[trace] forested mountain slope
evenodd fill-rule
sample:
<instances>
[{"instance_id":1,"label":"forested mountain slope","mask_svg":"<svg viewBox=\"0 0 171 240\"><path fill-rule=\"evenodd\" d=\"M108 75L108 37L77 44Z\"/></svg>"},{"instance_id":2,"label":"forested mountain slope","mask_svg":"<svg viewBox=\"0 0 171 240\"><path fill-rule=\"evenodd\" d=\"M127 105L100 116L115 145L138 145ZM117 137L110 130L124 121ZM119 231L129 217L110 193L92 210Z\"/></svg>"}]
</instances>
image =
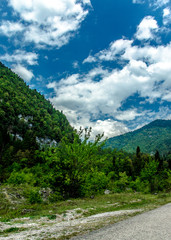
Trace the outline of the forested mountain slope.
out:
<instances>
[{"instance_id":1,"label":"forested mountain slope","mask_svg":"<svg viewBox=\"0 0 171 240\"><path fill-rule=\"evenodd\" d=\"M52 140L59 141L65 135L71 134L73 130L70 125L64 114L54 109L50 102L35 90L31 90L26 84L25 82L9 69L0 62L0 128L6 131L15 135L20 135L20 137L24 137L27 131L34 133L37 137L44 138L48 138Z\"/></svg>"},{"instance_id":2,"label":"forested mountain slope","mask_svg":"<svg viewBox=\"0 0 171 240\"><path fill-rule=\"evenodd\" d=\"M142 152L147 153L154 153L157 149L161 154L168 153L171 149L171 120L155 120L149 124L137 130L112 138L108 139L106 143L106 147L116 148L118 149L122 149L125 151L130 152L132 153L136 151L136 147L139 146Z\"/></svg>"},{"instance_id":3,"label":"forested mountain slope","mask_svg":"<svg viewBox=\"0 0 171 240\"><path fill-rule=\"evenodd\" d=\"M47 100L39 93L35 90L31 90L22 79L1 63L0 64L0 171L6 166L10 166L11 163L15 162L16 159L21 159L25 157L31 159L33 154L35 150L40 148L40 146L55 144L56 145L65 135L72 142L74 132L67 119L64 114L54 109L50 102Z\"/></svg>"}]
</instances>

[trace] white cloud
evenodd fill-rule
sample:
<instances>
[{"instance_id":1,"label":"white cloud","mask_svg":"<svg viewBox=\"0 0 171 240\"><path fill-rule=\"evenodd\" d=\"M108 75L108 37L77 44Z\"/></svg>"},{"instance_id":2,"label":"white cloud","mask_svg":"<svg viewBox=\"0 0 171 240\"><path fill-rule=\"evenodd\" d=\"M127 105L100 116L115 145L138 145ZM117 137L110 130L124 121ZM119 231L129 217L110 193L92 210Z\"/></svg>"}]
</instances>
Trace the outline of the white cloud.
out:
<instances>
[{"instance_id":1,"label":"white cloud","mask_svg":"<svg viewBox=\"0 0 171 240\"><path fill-rule=\"evenodd\" d=\"M136 117L143 115L142 113L138 113L136 109L129 109L131 110L122 111L118 111L115 117L117 120L126 121L134 120Z\"/></svg>"},{"instance_id":2,"label":"white cloud","mask_svg":"<svg viewBox=\"0 0 171 240\"><path fill-rule=\"evenodd\" d=\"M24 30L24 26L20 23L18 23L7 21L3 21L0 26L0 34L6 35L6 36L10 37L16 34L16 33L20 33Z\"/></svg>"},{"instance_id":3,"label":"white cloud","mask_svg":"<svg viewBox=\"0 0 171 240\"><path fill-rule=\"evenodd\" d=\"M169 15L170 15L170 9L169 8L165 8L163 11L163 16L165 17Z\"/></svg>"},{"instance_id":4,"label":"white cloud","mask_svg":"<svg viewBox=\"0 0 171 240\"><path fill-rule=\"evenodd\" d=\"M37 59L38 61L38 54L30 52L26 52L22 50L17 50L12 54L11 55L6 53L5 55L0 56L0 60L4 60L4 61L16 63L20 63L24 62L30 65L36 65L38 64Z\"/></svg>"},{"instance_id":5,"label":"white cloud","mask_svg":"<svg viewBox=\"0 0 171 240\"><path fill-rule=\"evenodd\" d=\"M15 65L14 65L12 69L13 73L14 72L27 82L31 82L30 81L34 76L34 74L23 66L19 64Z\"/></svg>"},{"instance_id":6,"label":"white cloud","mask_svg":"<svg viewBox=\"0 0 171 240\"><path fill-rule=\"evenodd\" d=\"M165 5L169 4L170 0L132 0L133 4L142 4L146 2L151 6L157 8L159 8Z\"/></svg>"},{"instance_id":7,"label":"white cloud","mask_svg":"<svg viewBox=\"0 0 171 240\"><path fill-rule=\"evenodd\" d=\"M76 110L71 110L66 108L64 109L63 107L63 111L66 115L71 125L75 127L78 131L79 130L81 126L83 128L87 128L91 127L92 129L91 136L90 140L94 140L95 136L98 134L103 134L104 132L104 138L108 137L108 138L122 134L129 131L129 130L124 123L110 119L103 120L97 119L94 121L93 122L89 113L85 111L79 112L74 111ZM53 100L52 101L54 104Z\"/></svg>"},{"instance_id":8,"label":"white cloud","mask_svg":"<svg viewBox=\"0 0 171 240\"><path fill-rule=\"evenodd\" d=\"M145 120L149 122L150 122L157 119L171 119L170 116L171 118L171 109L168 107L162 107L162 106L156 111L147 111L146 114L146 120L145 118L142 120Z\"/></svg>"},{"instance_id":9,"label":"white cloud","mask_svg":"<svg viewBox=\"0 0 171 240\"><path fill-rule=\"evenodd\" d=\"M83 62L84 63L90 63L98 61L98 60L103 61L112 61L116 59L117 59L117 57L124 53L126 49L130 47L133 42L132 40L120 39L111 43L108 49L103 50L93 56L89 55Z\"/></svg>"},{"instance_id":10,"label":"white cloud","mask_svg":"<svg viewBox=\"0 0 171 240\"><path fill-rule=\"evenodd\" d=\"M171 4L171 0L133 0L131 1L135 4L141 4L145 3L149 4L150 7L155 10L157 9L161 9L163 12L163 23L165 26L162 30L162 27L161 30L170 31L170 28L167 27L167 25L171 23L171 8L170 10ZM149 33L147 29L146 30L146 34L150 36L150 38L147 39L151 39L151 35L153 35L154 38L154 35L155 31L153 31L158 29L156 28L152 29L148 29L151 31L151 34ZM155 27L155 22L152 24L154 24L153 26ZM141 36L141 34L139 35ZM142 36L143 37L143 34ZM146 38L145 39L143 38L145 40Z\"/></svg>"},{"instance_id":11,"label":"white cloud","mask_svg":"<svg viewBox=\"0 0 171 240\"><path fill-rule=\"evenodd\" d=\"M165 8L163 11L163 21L164 25L166 25L170 23L171 23L171 9L169 8Z\"/></svg>"},{"instance_id":12,"label":"white cloud","mask_svg":"<svg viewBox=\"0 0 171 240\"><path fill-rule=\"evenodd\" d=\"M171 92L170 91L166 92L167 93L163 96L163 100L165 100L169 102L171 102Z\"/></svg>"},{"instance_id":13,"label":"white cloud","mask_svg":"<svg viewBox=\"0 0 171 240\"><path fill-rule=\"evenodd\" d=\"M75 126L77 125L90 126L93 124L91 119L98 120L100 116L105 114L109 116L115 117L115 116L119 117L117 113L117 109L121 106L121 102L137 90L137 86L139 83L136 77L131 77L129 71L125 67L121 72L113 71L112 74L107 74L100 82L96 82L91 79L95 77L89 73L87 76L73 75L66 79L62 79L59 83L55 82L52 83L47 86L49 88L54 88L55 94L56 92L56 97L50 99L56 108L64 111L71 123ZM132 118L132 116L128 118ZM94 126L96 126L95 122Z\"/></svg>"},{"instance_id":14,"label":"white cloud","mask_svg":"<svg viewBox=\"0 0 171 240\"><path fill-rule=\"evenodd\" d=\"M144 0L132 0L133 4L143 4L144 2Z\"/></svg>"},{"instance_id":15,"label":"white cloud","mask_svg":"<svg viewBox=\"0 0 171 240\"><path fill-rule=\"evenodd\" d=\"M95 77L102 77L100 78L105 77L108 75L110 75L108 71L109 70L105 70L101 67L96 67L98 68L95 68L89 71L89 72L85 77L85 78L94 80L95 79L97 78Z\"/></svg>"},{"instance_id":16,"label":"white cloud","mask_svg":"<svg viewBox=\"0 0 171 240\"><path fill-rule=\"evenodd\" d=\"M141 121L145 115L149 120L154 120L156 116L161 117L165 116L162 111L150 116L148 112L142 110L143 102L138 110L134 107L128 110L122 111L120 110L123 104L128 98L136 93L141 97L145 99L144 104L148 102L151 104L157 99L161 99L161 101L170 101L171 75L171 70L170 66L171 60L171 43L165 45L151 46L149 41L144 46L136 45L133 40L123 39L119 39L119 40L112 42L107 49L102 50L94 55L90 55L82 62L101 62L102 65L104 61L121 61L124 66L121 70L118 69L108 70L102 67L96 67L94 68L86 74L75 74L58 82L49 83L48 88L53 88L56 96L50 99L56 108L64 111L72 125L78 128L81 126L86 127L91 126L95 129L94 132L100 132L100 129L104 131L105 135L110 137L121 134L121 130L122 128L126 131L125 125L121 125L120 121ZM154 35L159 29L156 21L153 17L149 16L143 19L137 29L136 37L140 40L154 39L155 35ZM116 127L117 125L121 127Z\"/></svg>"},{"instance_id":17,"label":"white cloud","mask_svg":"<svg viewBox=\"0 0 171 240\"><path fill-rule=\"evenodd\" d=\"M108 138L119 135L123 134L129 131L129 129L123 123L109 119L105 120L97 120L95 123L91 122L89 126L93 127L92 128L92 141L96 135L104 133L104 138Z\"/></svg>"},{"instance_id":18,"label":"white cloud","mask_svg":"<svg viewBox=\"0 0 171 240\"><path fill-rule=\"evenodd\" d=\"M129 40L128 40L121 39L117 40L111 43L109 48L108 50L104 50L100 52L98 57L99 57L100 60L110 61L115 59L117 57L118 53L119 55L123 53L125 50L126 49L131 46L131 45L133 41Z\"/></svg>"},{"instance_id":19,"label":"white cloud","mask_svg":"<svg viewBox=\"0 0 171 240\"><path fill-rule=\"evenodd\" d=\"M154 6L158 7L158 8L163 6L167 4L169 4L170 0L152 0L154 1L150 0L150 3Z\"/></svg>"},{"instance_id":20,"label":"white cloud","mask_svg":"<svg viewBox=\"0 0 171 240\"><path fill-rule=\"evenodd\" d=\"M78 68L79 68L79 64L78 61L74 61L72 65L74 69L75 67L75 69Z\"/></svg>"},{"instance_id":21,"label":"white cloud","mask_svg":"<svg viewBox=\"0 0 171 240\"><path fill-rule=\"evenodd\" d=\"M8 0L9 4L13 9L15 14L16 12L20 18L20 22L13 23L9 21L3 21L0 31L7 36L11 36L15 34L15 37L18 37L17 33L23 31L23 37L26 42L33 42L37 47L41 47L52 46L60 47L67 43L80 26L81 23L85 18L88 13L88 7L91 7L91 2L88 0L79 0L81 1L73 0L60 0L56 1L52 0L31 0L27 1L19 0ZM23 25L20 24L22 21Z\"/></svg>"},{"instance_id":22,"label":"white cloud","mask_svg":"<svg viewBox=\"0 0 171 240\"><path fill-rule=\"evenodd\" d=\"M126 50L124 54L120 57L126 60L141 60L148 63L149 64L160 62L169 62L171 59L171 42L166 45L167 46L161 45L159 45L155 47L151 46L148 45L143 47L133 46L127 49Z\"/></svg>"},{"instance_id":23,"label":"white cloud","mask_svg":"<svg viewBox=\"0 0 171 240\"><path fill-rule=\"evenodd\" d=\"M90 55L82 62L85 63L89 63L96 62L96 58Z\"/></svg>"},{"instance_id":24,"label":"white cloud","mask_svg":"<svg viewBox=\"0 0 171 240\"><path fill-rule=\"evenodd\" d=\"M153 103L156 99L160 99L164 101L170 101L171 75L171 70L170 66L171 60L171 43L154 47L149 45L141 46L133 45L132 41L122 39L111 43L108 49L95 54L96 62L99 58L111 61L120 60L126 65L121 69L114 69L111 71L101 67L94 68L86 74L75 74L63 79L59 82L52 82L46 87L54 89L55 96L50 99L56 108L64 111L73 126L77 127L81 126L85 127L90 126L94 127L98 132L101 126L106 135L114 136L122 132L119 128L114 127L112 132L111 127L117 123L113 119L120 121L130 121L139 119L148 114L142 110L142 106L140 109L132 108L123 112L120 110L123 104L128 98L136 93L141 97L145 98L145 102ZM105 120L99 120L103 118Z\"/></svg>"},{"instance_id":25,"label":"white cloud","mask_svg":"<svg viewBox=\"0 0 171 240\"><path fill-rule=\"evenodd\" d=\"M159 27L158 26L157 21L153 18L155 17L150 16L146 16L141 22L138 27L137 29L137 33L135 35L138 40L144 40L153 39L155 38L155 34L157 31Z\"/></svg>"},{"instance_id":26,"label":"white cloud","mask_svg":"<svg viewBox=\"0 0 171 240\"><path fill-rule=\"evenodd\" d=\"M87 4L91 5L91 1L89 0L83 0L84 5L85 4Z\"/></svg>"}]
</instances>

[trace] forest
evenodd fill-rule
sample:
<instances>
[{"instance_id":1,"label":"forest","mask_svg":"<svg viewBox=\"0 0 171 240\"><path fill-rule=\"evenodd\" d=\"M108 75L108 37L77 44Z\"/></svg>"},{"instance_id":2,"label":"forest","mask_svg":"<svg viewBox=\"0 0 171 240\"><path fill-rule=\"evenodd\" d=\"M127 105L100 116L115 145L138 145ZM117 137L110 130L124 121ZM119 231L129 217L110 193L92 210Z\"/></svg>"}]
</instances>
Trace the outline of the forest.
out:
<instances>
[{"instance_id":1,"label":"forest","mask_svg":"<svg viewBox=\"0 0 171 240\"><path fill-rule=\"evenodd\" d=\"M133 153L129 153L125 151L105 147L106 141L102 141L103 135L98 134L94 140L90 142L91 128L81 129L77 131L72 128L64 114L62 112L55 110L51 103L35 90L31 90L24 82L23 80L2 64L0 62L0 182L2 185L21 186L29 186L30 192L30 203L41 202L41 197L39 189L51 189L50 201L57 201L71 198L86 197L90 197L103 193L107 189L113 193L128 192L136 192L153 193L163 191L170 191L171 187L171 152L168 152L163 155L156 149L155 154L143 153L138 145Z\"/></svg>"}]
</instances>

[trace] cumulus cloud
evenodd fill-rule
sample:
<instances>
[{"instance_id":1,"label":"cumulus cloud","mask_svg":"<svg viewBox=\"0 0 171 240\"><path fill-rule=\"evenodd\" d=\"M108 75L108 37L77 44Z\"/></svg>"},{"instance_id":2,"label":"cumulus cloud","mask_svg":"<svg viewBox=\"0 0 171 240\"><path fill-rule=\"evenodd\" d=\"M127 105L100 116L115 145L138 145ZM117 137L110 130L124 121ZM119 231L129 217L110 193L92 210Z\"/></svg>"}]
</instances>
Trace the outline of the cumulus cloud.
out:
<instances>
[{"instance_id":1,"label":"cumulus cloud","mask_svg":"<svg viewBox=\"0 0 171 240\"><path fill-rule=\"evenodd\" d=\"M147 2L149 5L150 6L155 8L159 8L164 6L168 4L169 4L170 0L132 0L133 4L142 4Z\"/></svg>"},{"instance_id":2,"label":"cumulus cloud","mask_svg":"<svg viewBox=\"0 0 171 240\"><path fill-rule=\"evenodd\" d=\"M27 82L31 82L30 81L34 76L34 74L23 66L19 64L15 65L14 65L12 69L13 73L14 72Z\"/></svg>"},{"instance_id":3,"label":"cumulus cloud","mask_svg":"<svg viewBox=\"0 0 171 240\"><path fill-rule=\"evenodd\" d=\"M169 89L171 88L171 70L170 66L171 58L171 44L151 46L149 41L144 46L134 44L136 41L123 38L112 42L109 47L93 55L89 55L82 63L102 63L108 61L121 61L123 65L123 69L117 69L109 70L102 67L96 67L85 74L75 74L63 79L59 82L52 82L46 87L54 89L55 96L50 99L56 108L64 111L73 126L77 127L81 126L86 127L91 126L95 129L94 133L102 131L110 137L123 133L121 129L128 132L128 128L121 122L127 122L135 120L140 123L146 117L148 122L158 118L166 117L168 113L164 115L163 111L155 112L154 110L152 115L150 111L142 111L143 107L147 102L151 104L158 100L169 102L171 97ZM137 28L137 32L134 36L140 40L150 40L155 39L155 35L159 28L156 20L151 16L146 16L141 22ZM144 98L144 103L141 102L139 107L132 107L126 110L121 110L124 102L133 94L138 94L140 98Z\"/></svg>"},{"instance_id":4,"label":"cumulus cloud","mask_svg":"<svg viewBox=\"0 0 171 240\"><path fill-rule=\"evenodd\" d=\"M125 51L125 49L129 47L132 43L132 41L128 40L121 39L116 41L115 41L111 43L109 49L101 51L97 56L100 60L110 61L115 59L119 53L120 56L121 53Z\"/></svg>"},{"instance_id":5,"label":"cumulus cloud","mask_svg":"<svg viewBox=\"0 0 171 240\"><path fill-rule=\"evenodd\" d=\"M162 9L163 11L163 23L165 26L165 31L167 26L167 25L171 23L171 10L170 8L171 4L171 0L145 0L147 1L143 0L132 0L133 4L140 4L147 3L151 8L155 10L158 9ZM155 22L154 21L152 27L156 27L148 30L151 31L153 31L153 38L154 36L155 31L154 30L157 30L157 26ZM152 35L148 32L147 35L151 36ZM168 31L170 31L169 27L167 30ZM145 30L148 31L147 29ZM151 37L150 38L151 40Z\"/></svg>"},{"instance_id":6,"label":"cumulus cloud","mask_svg":"<svg viewBox=\"0 0 171 240\"><path fill-rule=\"evenodd\" d=\"M169 4L170 0L132 0L132 3L135 4L139 4L148 3L150 7L152 7L156 9L156 8L160 8L164 6Z\"/></svg>"},{"instance_id":7,"label":"cumulus cloud","mask_svg":"<svg viewBox=\"0 0 171 240\"><path fill-rule=\"evenodd\" d=\"M155 34L157 31L159 27L158 26L157 21L153 18L155 17L150 16L146 16L141 22L138 26L137 29L137 33L135 35L138 40L146 40L153 39L155 38Z\"/></svg>"},{"instance_id":8,"label":"cumulus cloud","mask_svg":"<svg viewBox=\"0 0 171 240\"><path fill-rule=\"evenodd\" d=\"M84 63L89 62L87 63L95 62L99 60L104 61L112 61L116 59L117 59L117 57L124 53L126 49L130 47L133 42L132 40L120 39L111 43L108 49L103 50L93 56L89 55L83 62Z\"/></svg>"},{"instance_id":9,"label":"cumulus cloud","mask_svg":"<svg viewBox=\"0 0 171 240\"><path fill-rule=\"evenodd\" d=\"M85 59L84 59L83 63L89 63L96 62L96 58L90 55Z\"/></svg>"},{"instance_id":10,"label":"cumulus cloud","mask_svg":"<svg viewBox=\"0 0 171 240\"><path fill-rule=\"evenodd\" d=\"M21 33L24 29L24 27L21 23L17 23L8 21L3 21L0 26L0 34L6 35L7 37L11 37L17 33Z\"/></svg>"},{"instance_id":11,"label":"cumulus cloud","mask_svg":"<svg viewBox=\"0 0 171 240\"><path fill-rule=\"evenodd\" d=\"M165 8L163 11L163 17L165 17L169 15L170 15L170 9L169 8Z\"/></svg>"},{"instance_id":12,"label":"cumulus cloud","mask_svg":"<svg viewBox=\"0 0 171 240\"><path fill-rule=\"evenodd\" d=\"M37 47L41 47L52 46L60 47L67 43L73 35L79 28L81 23L85 18L88 13L88 8L91 7L91 2L88 0L79 0L81 1L73 0L57 0L59 1L49 0L50 1L44 0L25 1L19 0L8 0L9 5L11 6L15 14L19 14L18 15L20 19L18 22L3 21L0 30L1 34L3 34L9 37L15 34L15 37L19 37L18 32L22 33L22 38L24 38L25 42L33 42Z\"/></svg>"},{"instance_id":13,"label":"cumulus cloud","mask_svg":"<svg viewBox=\"0 0 171 240\"><path fill-rule=\"evenodd\" d=\"M170 24L171 22L171 9L168 7L164 9L163 12L163 21L164 25Z\"/></svg>"},{"instance_id":14,"label":"cumulus cloud","mask_svg":"<svg viewBox=\"0 0 171 240\"><path fill-rule=\"evenodd\" d=\"M153 46L147 45L143 47L135 46L133 46L127 49L126 50L125 52L121 57L126 60L133 60L131 59L137 60L141 60L141 59L145 62L152 64L152 63L163 62L169 62L171 58L171 42L166 45L159 45L155 47Z\"/></svg>"},{"instance_id":15,"label":"cumulus cloud","mask_svg":"<svg viewBox=\"0 0 171 240\"><path fill-rule=\"evenodd\" d=\"M151 4L152 5L159 8L160 7L162 7L168 4L169 4L170 0L149 0Z\"/></svg>"},{"instance_id":16,"label":"cumulus cloud","mask_svg":"<svg viewBox=\"0 0 171 240\"><path fill-rule=\"evenodd\" d=\"M106 68L98 67L94 68L85 74L75 74L60 80L62 81L49 83L47 87L54 89L55 96L50 99L56 108L64 111L73 126L79 127L80 126L91 126L95 128L95 132L101 127L104 131L106 135L114 136L122 133L121 129L127 130L124 125L121 125L121 121L130 121L138 119L142 120L144 115L149 115L149 113L143 111L142 108L143 104L149 103L151 104L158 99L169 102L171 96L169 90L171 87L171 70L170 66L171 58L171 44L154 46L147 44L140 46L134 44L133 40L120 39L110 44L109 48L99 52L92 56L97 62L100 58L102 64L105 61L116 61L120 60L124 63L124 67L120 69L107 70ZM144 103L140 104L139 108L133 107L127 110L121 111L123 104L128 98L137 93L142 98L144 98ZM160 114L151 116L151 120L155 119L155 116L163 116L160 110ZM122 128L117 128L116 121ZM111 129L113 125L113 132Z\"/></svg>"},{"instance_id":17,"label":"cumulus cloud","mask_svg":"<svg viewBox=\"0 0 171 240\"><path fill-rule=\"evenodd\" d=\"M139 113L138 114L137 109L129 109L131 110L122 111L118 111L115 117L117 120L126 121L134 120L137 116L139 116L143 115L143 113Z\"/></svg>"},{"instance_id":18,"label":"cumulus cloud","mask_svg":"<svg viewBox=\"0 0 171 240\"><path fill-rule=\"evenodd\" d=\"M18 63L22 63L22 62L26 63L30 65L36 65L38 64L37 59L38 61L38 54L31 52L27 52L23 50L15 50L13 54L9 54L7 53L4 55L0 56L0 60L3 60L9 62Z\"/></svg>"},{"instance_id":19,"label":"cumulus cloud","mask_svg":"<svg viewBox=\"0 0 171 240\"><path fill-rule=\"evenodd\" d=\"M96 135L100 133L101 134L105 133L104 134L104 138L108 138L122 134L123 134L129 131L128 127L126 127L126 125L120 122L109 119L105 120L98 120L95 122L93 122L89 123L92 128L92 141Z\"/></svg>"}]
</instances>

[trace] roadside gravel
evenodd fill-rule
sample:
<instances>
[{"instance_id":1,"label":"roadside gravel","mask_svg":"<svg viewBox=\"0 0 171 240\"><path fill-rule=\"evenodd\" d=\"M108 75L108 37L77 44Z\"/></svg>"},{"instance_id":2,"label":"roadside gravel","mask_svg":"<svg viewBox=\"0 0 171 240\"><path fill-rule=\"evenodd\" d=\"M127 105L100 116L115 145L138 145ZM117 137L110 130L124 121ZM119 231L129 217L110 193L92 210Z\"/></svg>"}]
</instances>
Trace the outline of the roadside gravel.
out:
<instances>
[{"instance_id":1,"label":"roadside gravel","mask_svg":"<svg viewBox=\"0 0 171 240\"><path fill-rule=\"evenodd\" d=\"M122 216L130 216L130 215L142 212L142 209L123 210L103 213L94 215L87 217L83 217L81 213L78 213L78 211L81 212L81 209L75 209L73 210L68 210L65 214L61 215L56 215L54 220L51 220L47 217L43 217L39 219L22 218L14 219L9 222L0 222L0 240L35 240L60 239L62 236L62 239L67 239L72 234L79 234L80 232L87 231L93 227L94 228L100 224L107 222L112 218L116 219ZM14 233L13 230L18 230Z\"/></svg>"}]
</instances>

